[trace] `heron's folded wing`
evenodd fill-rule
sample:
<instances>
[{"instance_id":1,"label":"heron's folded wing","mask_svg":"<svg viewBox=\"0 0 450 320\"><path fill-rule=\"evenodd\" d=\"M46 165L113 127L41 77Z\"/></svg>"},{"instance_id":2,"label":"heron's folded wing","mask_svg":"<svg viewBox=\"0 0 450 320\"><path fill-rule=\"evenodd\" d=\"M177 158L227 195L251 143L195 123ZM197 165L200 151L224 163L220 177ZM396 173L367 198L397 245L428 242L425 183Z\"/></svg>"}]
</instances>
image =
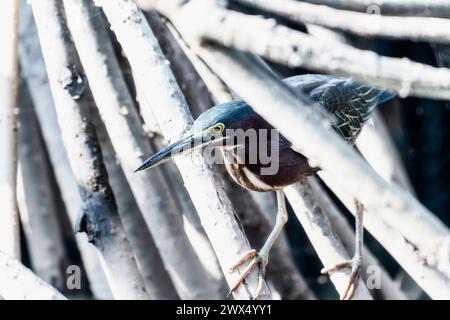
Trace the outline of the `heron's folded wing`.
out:
<instances>
[{"instance_id":1,"label":"heron's folded wing","mask_svg":"<svg viewBox=\"0 0 450 320\"><path fill-rule=\"evenodd\" d=\"M344 78L325 75L310 74L306 75L296 76L283 80L288 86L295 90L299 90L332 114L337 118L333 126L346 140L353 141L357 136L373 110L377 105L394 97L395 93L380 87L370 86L349 78Z\"/></svg>"}]
</instances>

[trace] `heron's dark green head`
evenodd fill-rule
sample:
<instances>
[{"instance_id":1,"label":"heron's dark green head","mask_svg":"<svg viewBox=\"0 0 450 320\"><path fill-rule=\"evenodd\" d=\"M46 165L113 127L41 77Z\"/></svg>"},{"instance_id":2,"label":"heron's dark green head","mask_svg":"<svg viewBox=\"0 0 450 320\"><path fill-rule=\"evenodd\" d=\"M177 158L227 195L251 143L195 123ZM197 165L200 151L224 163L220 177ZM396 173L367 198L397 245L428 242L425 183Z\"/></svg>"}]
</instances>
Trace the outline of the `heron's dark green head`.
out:
<instances>
[{"instance_id":1,"label":"heron's dark green head","mask_svg":"<svg viewBox=\"0 0 450 320\"><path fill-rule=\"evenodd\" d=\"M235 129L234 125L244 118L255 112L244 102L240 100L228 103L218 105L202 113L196 120L191 128L185 136L150 157L137 168L135 172L154 167L171 159L179 155L186 155L195 150L201 149L210 145L215 145L219 146L223 145L223 140L227 138L227 129Z\"/></svg>"}]
</instances>

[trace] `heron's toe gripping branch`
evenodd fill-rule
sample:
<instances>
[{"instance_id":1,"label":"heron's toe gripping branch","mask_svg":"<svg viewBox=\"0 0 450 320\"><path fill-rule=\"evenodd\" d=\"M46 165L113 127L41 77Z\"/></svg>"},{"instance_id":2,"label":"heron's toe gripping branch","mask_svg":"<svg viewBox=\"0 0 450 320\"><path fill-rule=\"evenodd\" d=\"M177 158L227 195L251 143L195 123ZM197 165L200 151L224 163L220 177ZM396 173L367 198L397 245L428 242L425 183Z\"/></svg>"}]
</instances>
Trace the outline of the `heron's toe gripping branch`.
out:
<instances>
[{"instance_id":1,"label":"heron's toe gripping branch","mask_svg":"<svg viewBox=\"0 0 450 320\"><path fill-rule=\"evenodd\" d=\"M248 252L236 263L229 269L230 272L234 272L246 262L251 259L251 261L248 265L244 270L241 276L232 288L228 294L229 295L239 288L245 281L248 275L256 268L258 268L258 284L253 297L255 300L260 296L263 286L265 274L265 268L268 262L268 255L260 253L253 249Z\"/></svg>"}]
</instances>

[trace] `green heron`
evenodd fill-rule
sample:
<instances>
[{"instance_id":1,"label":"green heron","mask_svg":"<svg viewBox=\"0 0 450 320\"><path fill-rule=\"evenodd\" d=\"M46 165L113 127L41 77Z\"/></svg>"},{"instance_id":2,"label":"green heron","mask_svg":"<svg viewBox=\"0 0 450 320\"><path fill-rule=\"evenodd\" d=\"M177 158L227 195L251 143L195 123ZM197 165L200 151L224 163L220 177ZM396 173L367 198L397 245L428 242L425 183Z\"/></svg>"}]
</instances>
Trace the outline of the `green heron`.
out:
<instances>
[{"instance_id":1,"label":"green heron","mask_svg":"<svg viewBox=\"0 0 450 320\"><path fill-rule=\"evenodd\" d=\"M194 150L202 149L206 147L220 150L225 161L226 169L235 182L247 189L260 192L275 191L277 196L278 208L275 226L259 252L253 250L244 255L229 271L234 271L246 262L252 259L231 291L236 290L243 282L253 269L258 268L259 283L262 284L270 250L287 221L287 213L283 188L316 173L320 169L310 165L305 157L293 148L289 141L279 133L263 140L261 135L255 135L256 139L239 138L236 133L245 133L250 130L278 132L264 119L259 115L244 101L240 100L215 106L204 112L198 117L189 131L183 138L160 151L146 160L136 171L156 166L180 154L188 154ZM334 116L333 127L348 143L353 143L375 106L393 98L395 93L386 89L366 85L352 79L326 75L308 74L288 78L283 80L292 89L306 95L314 102ZM356 234L355 254L352 260L341 263L329 268L324 268L321 272L330 273L345 267L351 267L352 271L348 285L342 297L349 300L353 294L360 272L362 261L362 215L362 206L357 203ZM277 162L274 171L263 173L263 168L267 169L269 164L261 155L272 153L278 155L270 162ZM255 296L259 296L262 285L258 285Z\"/></svg>"}]
</instances>

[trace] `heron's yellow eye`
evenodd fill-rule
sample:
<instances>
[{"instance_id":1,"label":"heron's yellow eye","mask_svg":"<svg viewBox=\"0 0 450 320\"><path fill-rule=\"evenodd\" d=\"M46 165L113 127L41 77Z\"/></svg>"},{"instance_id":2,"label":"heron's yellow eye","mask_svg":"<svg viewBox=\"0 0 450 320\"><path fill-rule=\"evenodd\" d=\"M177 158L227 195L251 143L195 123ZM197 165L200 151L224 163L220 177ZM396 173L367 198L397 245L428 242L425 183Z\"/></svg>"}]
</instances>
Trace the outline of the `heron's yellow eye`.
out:
<instances>
[{"instance_id":1,"label":"heron's yellow eye","mask_svg":"<svg viewBox=\"0 0 450 320\"><path fill-rule=\"evenodd\" d=\"M219 123L215 125L214 125L211 130L213 134L218 134L222 133L225 127L223 123Z\"/></svg>"}]
</instances>

